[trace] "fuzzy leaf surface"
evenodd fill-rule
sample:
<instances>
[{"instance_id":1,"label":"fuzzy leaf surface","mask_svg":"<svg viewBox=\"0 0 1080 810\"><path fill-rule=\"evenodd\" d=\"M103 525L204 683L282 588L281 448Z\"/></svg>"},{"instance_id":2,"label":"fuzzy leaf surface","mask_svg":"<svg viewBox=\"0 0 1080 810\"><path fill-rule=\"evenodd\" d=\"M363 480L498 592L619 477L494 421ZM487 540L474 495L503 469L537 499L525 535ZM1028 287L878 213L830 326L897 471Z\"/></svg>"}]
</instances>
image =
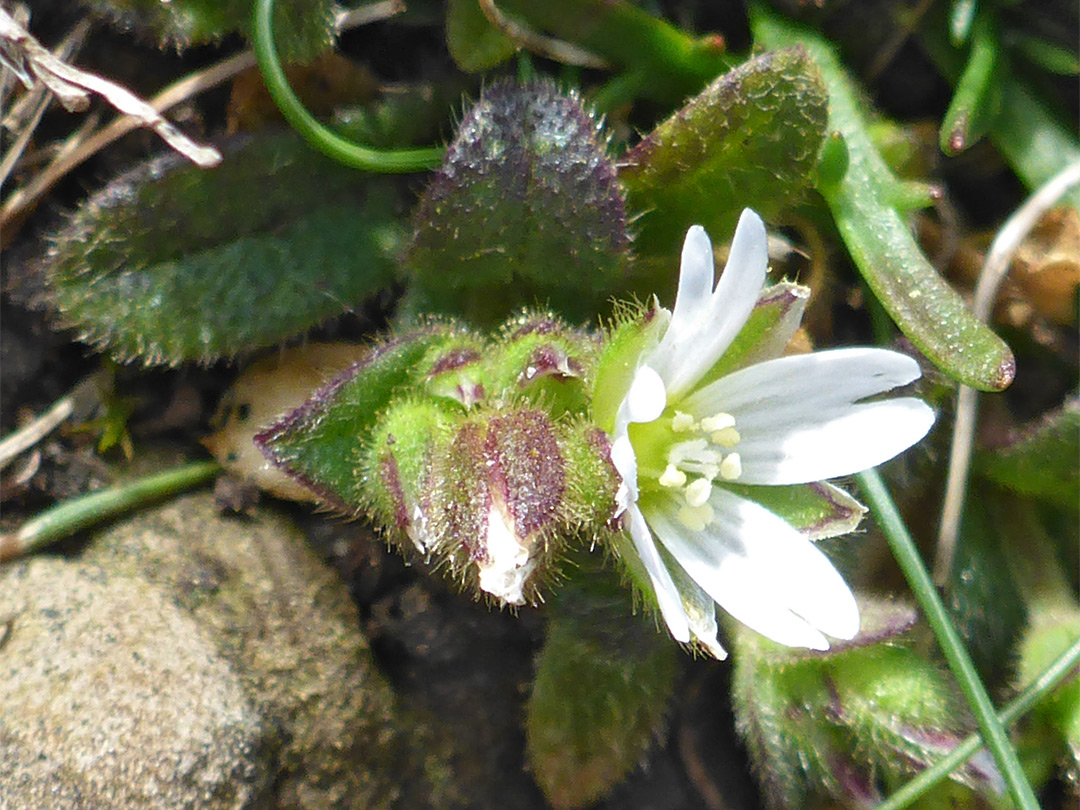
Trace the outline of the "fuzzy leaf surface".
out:
<instances>
[{"instance_id":1,"label":"fuzzy leaf surface","mask_svg":"<svg viewBox=\"0 0 1080 810\"><path fill-rule=\"evenodd\" d=\"M1075 512L1080 508L1077 493L1080 489L1080 459L1077 454L1077 448L1080 443L1080 400L1072 399L1063 406L1044 417L1042 421L1019 436L1016 441L1005 447L979 452L975 459L976 469L987 478L1015 492L1065 507Z\"/></svg>"},{"instance_id":2,"label":"fuzzy leaf surface","mask_svg":"<svg viewBox=\"0 0 1080 810\"><path fill-rule=\"evenodd\" d=\"M595 583L586 588L577 585L561 588L553 599L545 642L538 656L536 677L526 712L527 755L530 766L551 805L559 810L586 806L602 797L637 765L662 728L667 705L673 693L678 669L676 648L632 614L632 604L613 582L609 593L601 593ZM611 573L590 570L591 579L607 579Z\"/></svg>"},{"instance_id":3,"label":"fuzzy leaf surface","mask_svg":"<svg viewBox=\"0 0 1080 810\"><path fill-rule=\"evenodd\" d=\"M609 296L621 276L629 242L623 196L596 125L575 96L562 93L550 81L523 85L503 81L488 88L462 121L442 167L422 197L415 220L416 230L409 257L413 288L408 304L411 312L441 312L466 317L480 325L495 325L511 306L548 305L571 320L590 319ZM497 286L503 295L496 305L490 291Z\"/></svg>"},{"instance_id":4,"label":"fuzzy leaf surface","mask_svg":"<svg viewBox=\"0 0 1080 810\"><path fill-rule=\"evenodd\" d=\"M239 33L250 36L252 9L251 0L119 0L84 0L94 11L124 31L135 29L157 39L161 46L182 49L192 46L218 42L228 34ZM281 55L285 61L305 61L329 49L333 42L335 4L329 0L275 0L275 30Z\"/></svg>"},{"instance_id":5,"label":"fuzzy leaf surface","mask_svg":"<svg viewBox=\"0 0 1080 810\"><path fill-rule=\"evenodd\" d=\"M121 360L139 359L150 364L207 361L278 342L343 312L393 282L403 232L397 220L401 203L399 188L388 178L362 178L313 153L293 134L232 141L223 165L210 171L194 169L171 154L152 160L115 179L79 206L68 226L57 235L41 266L51 305L60 313L62 322Z\"/></svg>"},{"instance_id":6,"label":"fuzzy leaf surface","mask_svg":"<svg viewBox=\"0 0 1080 810\"><path fill-rule=\"evenodd\" d=\"M388 405L416 382L414 369L427 351L446 337L440 331L430 330L399 338L373 348L369 356L317 391L300 407L254 438L256 445L273 462L336 508L355 514L368 501L364 479L364 462L372 432Z\"/></svg>"},{"instance_id":7,"label":"fuzzy leaf surface","mask_svg":"<svg viewBox=\"0 0 1080 810\"><path fill-rule=\"evenodd\" d=\"M732 232L742 208L751 207L767 220L798 199L809 187L825 132L828 113L826 90L813 64L800 48L764 53L720 77L671 118L661 124L621 160L619 177L627 187L630 210L642 213L636 247L644 253L673 253L690 225L701 224L716 237Z\"/></svg>"}]
</instances>

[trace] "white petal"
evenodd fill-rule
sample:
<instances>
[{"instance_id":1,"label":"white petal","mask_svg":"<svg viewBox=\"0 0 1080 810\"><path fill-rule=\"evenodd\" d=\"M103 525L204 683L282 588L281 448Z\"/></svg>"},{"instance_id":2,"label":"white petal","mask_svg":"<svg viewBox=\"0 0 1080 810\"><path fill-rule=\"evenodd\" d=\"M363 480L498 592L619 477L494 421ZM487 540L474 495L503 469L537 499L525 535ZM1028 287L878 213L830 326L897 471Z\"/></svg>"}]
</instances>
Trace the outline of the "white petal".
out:
<instances>
[{"instance_id":1,"label":"white petal","mask_svg":"<svg viewBox=\"0 0 1080 810\"><path fill-rule=\"evenodd\" d=\"M642 365L637 371L620 409L620 414L617 421L622 417L629 422L644 423L653 421L661 415L666 405L667 400L664 382L656 371L648 365Z\"/></svg>"},{"instance_id":2,"label":"white petal","mask_svg":"<svg viewBox=\"0 0 1080 810\"><path fill-rule=\"evenodd\" d=\"M828 649L824 634L843 639L853 638L859 628L858 607L849 588L823 553L780 518L756 504L718 487L710 500L716 516L703 532L695 535L670 518L676 501L659 508L650 507L646 515L662 544L694 580L732 616L763 635L788 646Z\"/></svg>"},{"instance_id":3,"label":"white petal","mask_svg":"<svg viewBox=\"0 0 1080 810\"><path fill-rule=\"evenodd\" d=\"M682 250L678 288L671 323L682 327L695 321L699 315L707 305L714 286L714 264L712 247L708 235L702 226L694 225L687 232Z\"/></svg>"},{"instance_id":4,"label":"white petal","mask_svg":"<svg viewBox=\"0 0 1080 810\"><path fill-rule=\"evenodd\" d=\"M737 447L742 463L741 484L784 484L805 483L858 472L889 460L924 437L934 422L934 413L925 403L911 397L854 404L857 400L880 394L919 378L918 364L908 356L880 349L841 349L776 359L739 370L701 389L679 405L697 416L721 409L734 415L742 439Z\"/></svg>"},{"instance_id":5,"label":"white petal","mask_svg":"<svg viewBox=\"0 0 1080 810\"><path fill-rule=\"evenodd\" d=\"M612 441L610 456L613 464L621 479L620 485L616 494L616 511L614 517L619 517L623 512L637 501L638 496L636 458L633 447L626 432L623 432Z\"/></svg>"},{"instance_id":6,"label":"white petal","mask_svg":"<svg viewBox=\"0 0 1080 810\"><path fill-rule=\"evenodd\" d=\"M656 546L649 528L640 510L635 505L628 510L630 522L630 534L637 552L651 582L661 614L673 638L682 643L688 643L690 639L689 621L682 604L678 590L669 571L663 561Z\"/></svg>"},{"instance_id":7,"label":"white petal","mask_svg":"<svg viewBox=\"0 0 1080 810\"><path fill-rule=\"evenodd\" d=\"M682 309L686 321L673 316L671 323L660 344L647 360L663 376L669 398L674 399L688 391L717 361L744 325L756 302L764 282L768 263L767 243L764 225L758 215L746 208L740 217L725 270L706 306L685 304ZM687 285L687 290L698 289L696 283ZM684 287L680 280L680 296Z\"/></svg>"}]
</instances>

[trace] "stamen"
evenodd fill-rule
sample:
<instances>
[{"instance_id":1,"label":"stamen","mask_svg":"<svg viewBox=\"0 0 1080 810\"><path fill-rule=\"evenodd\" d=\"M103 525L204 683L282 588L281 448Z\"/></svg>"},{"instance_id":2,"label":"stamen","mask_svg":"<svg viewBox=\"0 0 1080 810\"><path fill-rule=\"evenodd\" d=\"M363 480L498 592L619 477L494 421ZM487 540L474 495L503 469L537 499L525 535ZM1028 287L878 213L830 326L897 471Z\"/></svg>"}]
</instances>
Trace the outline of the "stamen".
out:
<instances>
[{"instance_id":1,"label":"stamen","mask_svg":"<svg viewBox=\"0 0 1080 810\"><path fill-rule=\"evenodd\" d=\"M736 422L733 415L723 412L719 412L711 416L702 419L700 423L702 430L709 432L721 431L727 428L735 427Z\"/></svg>"},{"instance_id":2,"label":"stamen","mask_svg":"<svg viewBox=\"0 0 1080 810\"><path fill-rule=\"evenodd\" d=\"M691 507L699 507L707 502L711 493L712 486L710 481L705 478L699 478L689 485L685 491L686 502Z\"/></svg>"},{"instance_id":3,"label":"stamen","mask_svg":"<svg viewBox=\"0 0 1080 810\"><path fill-rule=\"evenodd\" d=\"M734 480L740 477L742 472L741 461L741 456L737 453L730 453L722 462L720 466L720 476L726 480Z\"/></svg>"},{"instance_id":4,"label":"stamen","mask_svg":"<svg viewBox=\"0 0 1080 810\"><path fill-rule=\"evenodd\" d=\"M723 429L712 433L710 439L712 443L725 447L732 447L738 444L741 439L741 436L735 427L727 427Z\"/></svg>"},{"instance_id":5,"label":"stamen","mask_svg":"<svg viewBox=\"0 0 1080 810\"><path fill-rule=\"evenodd\" d=\"M705 529L712 521L714 516L714 512L712 506L706 503L696 507L688 506L682 507L677 514L678 520L685 526L692 531L699 532Z\"/></svg>"},{"instance_id":6,"label":"stamen","mask_svg":"<svg viewBox=\"0 0 1080 810\"><path fill-rule=\"evenodd\" d=\"M659 484L664 487L673 488L680 488L686 484L687 477L685 473L678 469L672 464L668 464L664 472L658 480Z\"/></svg>"},{"instance_id":7,"label":"stamen","mask_svg":"<svg viewBox=\"0 0 1080 810\"><path fill-rule=\"evenodd\" d=\"M694 429L696 425L695 421L691 415L678 411L676 411L672 419L671 427L673 432L678 433L687 432Z\"/></svg>"}]
</instances>

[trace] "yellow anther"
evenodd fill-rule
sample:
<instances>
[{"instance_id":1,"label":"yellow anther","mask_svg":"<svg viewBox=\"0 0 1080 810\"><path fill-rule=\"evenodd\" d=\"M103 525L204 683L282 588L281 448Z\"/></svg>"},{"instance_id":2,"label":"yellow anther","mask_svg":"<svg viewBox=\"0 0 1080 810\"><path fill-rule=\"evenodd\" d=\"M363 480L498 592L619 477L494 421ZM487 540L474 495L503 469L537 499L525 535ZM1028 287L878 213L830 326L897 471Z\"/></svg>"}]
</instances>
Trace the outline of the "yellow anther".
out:
<instances>
[{"instance_id":1,"label":"yellow anther","mask_svg":"<svg viewBox=\"0 0 1080 810\"><path fill-rule=\"evenodd\" d=\"M727 427L712 433L710 439L712 443L725 447L732 447L738 444L741 439L741 436L735 427Z\"/></svg>"},{"instance_id":2,"label":"yellow anther","mask_svg":"<svg viewBox=\"0 0 1080 810\"><path fill-rule=\"evenodd\" d=\"M713 508L707 503L697 507L685 506L680 509L677 515L678 520L685 526L692 531L699 532L703 530L712 522L714 515Z\"/></svg>"},{"instance_id":3,"label":"yellow anther","mask_svg":"<svg viewBox=\"0 0 1080 810\"><path fill-rule=\"evenodd\" d=\"M686 503L691 507L699 507L705 504L708 500L711 493L712 486L710 481L705 478L699 478L687 486L685 492Z\"/></svg>"},{"instance_id":4,"label":"yellow anther","mask_svg":"<svg viewBox=\"0 0 1080 810\"><path fill-rule=\"evenodd\" d=\"M668 464L663 474L659 477L658 482L661 486L671 488L680 488L685 485L687 479L686 474L677 468L672 464Z\"/></svg>"},{"instance_id":5,"label":"yellow anther","mask_svg":"<svg viewBox=\"0 0 1080 810\"><path fill-rule=\"evenodd\" d=\"M679 433L686 432L693 430L696 425L695 421L691 415L678 411L676 411L672 419L671 425L673 432Z\"/></svg>"},{"instance_id":6,"label":"yellow anther","mask_svg":"<svg viewBox=\"0 0 1080 810\"><path fill-rule=\"evenodd\" d=\"M734 480L739 478L742 472L741 459L739 453L731 453L722 460L720 467L720 476L726 480Z\"/></svg>"},{"instance_id":7,"label":"yellow anther","mask_svg":"<svg viewBox=\"0 0 1080 810\"><path fill-rule=\"evenodd\" d=\"M709 417L702 419L700 424L703 431L710 432L721 431L725 429L734 427L736 423L734 416L725 412L720 412Z\"/></svg>"}]
</instances>

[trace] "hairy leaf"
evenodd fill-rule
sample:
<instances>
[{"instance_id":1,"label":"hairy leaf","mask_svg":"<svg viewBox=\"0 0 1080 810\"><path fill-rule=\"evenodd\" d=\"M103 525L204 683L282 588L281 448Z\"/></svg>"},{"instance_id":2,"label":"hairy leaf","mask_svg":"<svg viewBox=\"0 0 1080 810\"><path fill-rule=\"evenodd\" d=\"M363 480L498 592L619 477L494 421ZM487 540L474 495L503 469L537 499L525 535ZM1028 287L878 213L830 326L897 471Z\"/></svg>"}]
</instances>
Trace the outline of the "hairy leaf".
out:
<instances>
[{"instance_id":1,"label":"hairy leaf","mask_svg":"<svg viewBox=\"0 0 1080 810\"><path fill-rule=\"evenodd\" d=\"M505 82L489 87L463 120L444 164L424 194L416 216L416 232L408 260L412 274L411 311L444 311L488 326L504 318L508 306L545 304L571 319L583 320L594 316L621 277L629 242L622 193L595 123L572 95L563 94L550 81L523 85ZM502 291L497 302L490 293L497 286Z\"/></svg>"},{"instance_id":2,"label":"hairy leaf","mask_svg":"<svg viewBox=\"0 0 1080 810\"><path fill-rule=\"evenodd\" d=\"M85 201L58 235L41 265L49 299L63 323L122 360L138 359L151 364L213 359L276 343L345 311L393 282L403 231L397 220L402 195L392 180L358 176L309 151L293 134L232 141L224 164L209 172L191 168L172 155L155 159L121 176Z\"/></svg>"},{"instance_id":3,"label":"hairy leaf","mask_svg":"<svg viewBox=\"0 0 1080 810\"><path fill-rule=\"evenodd\" d=\"M99 0L81 0L85 4L123 30L137 29L157 38L161 45L182 49L192 46L217 42L229 34L240 32L246 36L250 34L253 0ZM282 58L286 61L305 61L331 48L333 42L335 4L330 0L275 0L275 30Z\"/></svg>"},{"instance_id":4,"label":"hairy leaf","mask_svg":"<svg viewBox=\"0 0 1080 810\"><path fill-rule=\"evenodd\" d=\"M751 207L768 220L807 192L824 136L827 117L826 92L817 71L803 50L796 48L762 54L719 78L677 113L654 130L620 162L619 178L626 184L630 209L642 213L636 245L643 253L673 253L690 225L701 224L715 236L732 233L741 209Z\"/></svg>"}]
</instances>

